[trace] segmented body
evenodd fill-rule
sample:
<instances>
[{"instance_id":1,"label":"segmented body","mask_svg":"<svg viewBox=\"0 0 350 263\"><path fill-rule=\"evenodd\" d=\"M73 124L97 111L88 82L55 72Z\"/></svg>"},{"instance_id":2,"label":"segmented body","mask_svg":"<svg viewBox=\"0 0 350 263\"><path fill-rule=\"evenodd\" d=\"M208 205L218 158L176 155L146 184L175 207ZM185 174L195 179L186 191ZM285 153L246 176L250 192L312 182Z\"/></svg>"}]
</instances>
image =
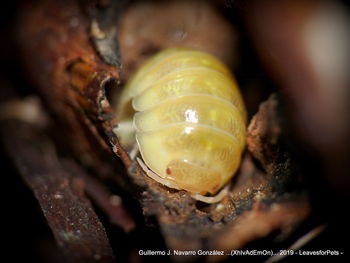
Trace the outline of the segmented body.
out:
<instances>
[{"instance_id":1,"label":"segmented body","mask_svg":"<svg viewBox=\"0 0 350 263\"><path fill-rule=\"evenodd\" d=\"M120 119L120 126L116 131L120 138L122 145L126 147L131 146L136 140L143 160L152 171L175 188L183 189L195 194L215 194L235 173L240 163L241 155L245 145L246 121L246 114L242 98L235 81L226 66L211 55L203 52L187 49L168 49L157 54L142 66L128 83L121 96L118 111Z\"/></svg>"}]
</instances>

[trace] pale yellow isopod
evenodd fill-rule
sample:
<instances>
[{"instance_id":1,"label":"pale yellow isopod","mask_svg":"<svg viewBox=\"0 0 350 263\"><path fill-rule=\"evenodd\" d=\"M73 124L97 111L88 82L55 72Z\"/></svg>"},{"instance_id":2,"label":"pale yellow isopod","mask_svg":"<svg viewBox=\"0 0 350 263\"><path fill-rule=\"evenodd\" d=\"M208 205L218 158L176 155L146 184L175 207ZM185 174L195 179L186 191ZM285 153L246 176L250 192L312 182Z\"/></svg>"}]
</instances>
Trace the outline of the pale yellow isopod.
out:
<instances>
[{"instance_id":1,"label":"pale yellow isopod","mask_svg":"<svg viewBox=\"0 0 350 263\"><path fill-rule=\"evenodd\" d=\"M188 49L172 48L160 52L146 62L128 82L120 97L117 111L120 122L115 131L118 136L123 147L129 149L136 145L143 159L140 164L150 177L169 187L188 191L194 198L207 202L215 202L224 196L222 190L216 198L203 196L208 194L215 195L228 181L238 169L245 144L246 124L246 112L240 92L233 77L225 65L213 56L204 52Z\"/></svg>"}]
</instances>

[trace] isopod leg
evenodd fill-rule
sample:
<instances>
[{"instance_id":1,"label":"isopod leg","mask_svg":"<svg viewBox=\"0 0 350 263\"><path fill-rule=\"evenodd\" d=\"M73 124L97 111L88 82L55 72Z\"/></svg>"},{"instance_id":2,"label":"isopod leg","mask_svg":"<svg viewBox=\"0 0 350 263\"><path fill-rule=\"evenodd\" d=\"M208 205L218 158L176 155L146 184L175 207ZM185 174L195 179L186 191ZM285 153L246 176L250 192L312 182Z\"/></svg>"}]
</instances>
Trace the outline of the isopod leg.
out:
<instances>
[{"instance_id":1,"label":"isopod leg","mask_svg":"<svg viewBox=\"0 0 350 263\"><path fill-rule=\"evenodd\" d=\"M205 196L198 194L191 195L192 199L193 197L194 199L202 202L211 204L219 202L227 195L229 186L225 186L220 192L214 196L211 197Z\"/></svg>"},{"instance_id":2,"label":"isopod leg","mask_svg":"<svg viewBox=\"0 0 350 263\"><path fill-rule=\"evenodd\" d=\"M129 154L130 158L130 159L134 161L136 157L139 152L139 148L137 143L135 143Z\"/></svg>"},{"instance_id":3,"label":"isopod leg","mask_svg":"<svg viewBox=\"0 0 350 263\"><path fill-rule=\"evenodd\" d=\"M181 190L181 188L177 185L171 181L161 177L149 169L146 165L140 158L136 158L138 163L147 175L148 176L154 180L160 183L161 184L165 185L170 188L175 188L173 189Z\"/></svg>"}]
</instances>

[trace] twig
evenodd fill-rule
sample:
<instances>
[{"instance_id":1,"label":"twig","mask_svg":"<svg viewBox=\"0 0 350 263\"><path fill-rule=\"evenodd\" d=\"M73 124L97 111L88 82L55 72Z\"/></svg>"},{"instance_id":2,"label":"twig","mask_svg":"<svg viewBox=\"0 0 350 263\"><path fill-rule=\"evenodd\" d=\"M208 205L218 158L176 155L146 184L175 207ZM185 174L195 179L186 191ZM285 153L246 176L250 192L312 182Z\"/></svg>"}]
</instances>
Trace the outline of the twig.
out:
<instances>
[{"instance_id":1,"label":"twig","mask_svg":"<svg viewBox=\"0 0 350 263\"><path fill-rule=\"evenodd\" d=\"M88 196L90 196L97 205L100 208L107 214L111 223L121 227L125 232L129 232L135 228L135 223L134 221L125 209L122 204L122 199L118 195L114 195L107 190L100 182L90 176L75 163L71 160L63 160L63 166L72 173L75 177L75 182L78 184L83 184L83 187Z\"/></svg>"},{"instance_id":2,"label":"twig","mask_svg":"<svg viewBox=\"0 0 350 263\"><path fill-rule=\"evenodd\" d=\"M13 161L20 174L28 186L34 193L38 201L59 246L62 250L69 262L114 262L114 256L103 226L94 211L89 201L80 187L72 184L70 173L64 169L57 158L55 150L50 140L42 133L29 124L21 121L7 121L2 123L0 131L3 145L5 150Z\"/></svg>"}]
</instances>

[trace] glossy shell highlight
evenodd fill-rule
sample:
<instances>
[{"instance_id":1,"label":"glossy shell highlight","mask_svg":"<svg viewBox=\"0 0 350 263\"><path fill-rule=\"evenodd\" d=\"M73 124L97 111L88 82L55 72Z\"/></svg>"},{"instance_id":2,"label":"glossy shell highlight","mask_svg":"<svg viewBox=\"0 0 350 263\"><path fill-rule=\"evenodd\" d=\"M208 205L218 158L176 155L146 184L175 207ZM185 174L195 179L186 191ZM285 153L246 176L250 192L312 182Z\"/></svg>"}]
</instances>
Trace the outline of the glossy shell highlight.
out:
<instances>
[{"instance_id":1,"label":"glossy shell highlight","mask_svg":"<svg viewBox=\"0 0 350 263\"><path fill-rule=\"evenodd\" d=\"M117 111L120 119L118 127L115 131L120 139L122 146L130 149L136 142L143 160L148 168L164 180L168 181L168 186L178 189L183 189L194 194L215 194L234 174L239 166L242 152L245 146L246 122L246 113L242 98L235 80L225 65L213 56L204 52L187 49L168 49L157 54L144 64L127 84L121 95Z\"/></svg>"}]
</instances>

